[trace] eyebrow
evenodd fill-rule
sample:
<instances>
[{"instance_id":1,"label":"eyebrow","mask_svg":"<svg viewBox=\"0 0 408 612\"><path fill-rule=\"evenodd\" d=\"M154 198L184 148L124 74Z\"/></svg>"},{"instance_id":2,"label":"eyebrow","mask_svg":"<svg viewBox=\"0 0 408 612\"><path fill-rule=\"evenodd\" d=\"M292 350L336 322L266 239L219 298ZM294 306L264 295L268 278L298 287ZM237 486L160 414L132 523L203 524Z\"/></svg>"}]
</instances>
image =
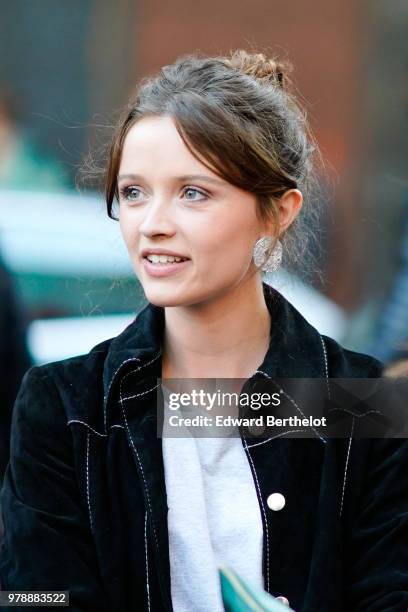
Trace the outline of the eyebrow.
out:
<instances>
[{"instance_id":1,"label":"eyebrow","mask_svg":"<svg viewBox=\"0 0 408 612\"><path fill-rule=\"evenodd\" d=\"M211 177L205 175L201 175L197 174L198 175L183 175L174 178L180 182L185 182L197 180L220 185L224 184L224 181ZM118 182L125 179L140 180L144 180L143 176L138 174L134 174L125 174L118 176Z\"/></svg>"}]
</instances>

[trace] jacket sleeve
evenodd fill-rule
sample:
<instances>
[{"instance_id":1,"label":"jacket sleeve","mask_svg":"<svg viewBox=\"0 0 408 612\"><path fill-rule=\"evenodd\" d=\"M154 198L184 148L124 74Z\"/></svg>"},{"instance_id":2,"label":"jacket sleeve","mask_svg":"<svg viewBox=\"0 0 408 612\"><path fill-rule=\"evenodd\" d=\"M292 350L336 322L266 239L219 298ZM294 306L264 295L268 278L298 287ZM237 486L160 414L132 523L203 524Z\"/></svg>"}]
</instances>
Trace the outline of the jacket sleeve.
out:
<instances>
[{"instance_id":1,"label":"jacket sleeve","mask_svg":"<svg viewBox=\"0 0 408 612\"><path fill-rule=\"evenodd\" d=\"M107 611L107 600L98 575L96 555L85 503L80 493L75 470L72 438L56 386L44 373L44 368L31 368L24 377L13 412L11 435L11 455L0 498L4 524L4 535L0 552L0 583L3 590L27 590L70 591L70 609L79 612Z\"/></svg>"},{"instance_id":2,"label":"jacket sleeve","mask_svg":"<svg viewBox=\"0 0 408 612\"><path fill-rule=\"evenodd\" d=\"M408 608L408 439L372 439L370 443L370 450L367 468L361 491L349 542L349 562L347 582L348 609L358 612L406 612Z\"/></svg>"}]
</instances>

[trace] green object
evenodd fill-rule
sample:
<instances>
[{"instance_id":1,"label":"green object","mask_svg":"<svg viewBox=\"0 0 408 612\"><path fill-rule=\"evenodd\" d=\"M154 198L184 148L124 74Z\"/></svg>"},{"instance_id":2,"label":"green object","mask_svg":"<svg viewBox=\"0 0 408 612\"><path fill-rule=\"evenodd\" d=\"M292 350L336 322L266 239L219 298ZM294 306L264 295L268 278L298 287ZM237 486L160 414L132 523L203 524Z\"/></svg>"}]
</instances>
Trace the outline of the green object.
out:
<instances>
[{"instance_id":1,"label":"green object","mask_svg":"<svg viewBox=\"0 0 408 612\"><path fill-rule=\"evenodd\" d=\"M246 582L228 567L222 566L219 569L223 602L226 612L291 612L290 608L262 589L256 588L250 585Z\"/></svg>"}]
</instances>

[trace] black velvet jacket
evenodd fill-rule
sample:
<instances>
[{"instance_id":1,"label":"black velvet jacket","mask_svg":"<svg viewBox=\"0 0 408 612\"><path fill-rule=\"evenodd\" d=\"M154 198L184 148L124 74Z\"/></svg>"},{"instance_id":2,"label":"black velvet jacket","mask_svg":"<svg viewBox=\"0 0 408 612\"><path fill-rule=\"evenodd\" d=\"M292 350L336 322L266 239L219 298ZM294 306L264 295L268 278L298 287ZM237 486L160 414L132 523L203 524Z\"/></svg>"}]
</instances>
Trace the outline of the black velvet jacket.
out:
<instances>
[{"instance_id":1,"label":"black velvet jacket","mask_svg":"<svg viewBox=\"0 0 408 612\"><path fill-rule=\"evenodd\" d=\"M122 334L95 347L90 354L31 369L24 379L13 414L11 456L1 495L5 532L0 553L0 580L4 590L70 590L70 610L96 612L130 612L171 610L166 492L160 439L156 431L156 385L161 373L161 343L164 319L163 309L149 305ZM295 439L280 437L259 444L255 439L242 439L254 478L264 527L263 571L265 588L275 596L284 595L296 612L377 611L406 611L408 607L408 574L407 443L401 440ZM272 319L270 347L256 376L285 377L370 377L380 375L380 364L372 358L342 349L336 342L319 334L278 292L264 288ZM265 501L272 492L282 492L287 502L281 511L271 511Z\"/></svg>"}]
</instances>

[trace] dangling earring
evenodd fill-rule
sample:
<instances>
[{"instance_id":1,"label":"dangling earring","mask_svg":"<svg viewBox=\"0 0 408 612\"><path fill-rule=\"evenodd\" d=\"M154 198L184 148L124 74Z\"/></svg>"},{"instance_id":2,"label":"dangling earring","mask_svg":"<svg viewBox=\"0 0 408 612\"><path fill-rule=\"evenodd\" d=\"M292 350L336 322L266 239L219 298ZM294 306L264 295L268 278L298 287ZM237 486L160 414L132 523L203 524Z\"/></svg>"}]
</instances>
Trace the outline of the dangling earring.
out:
<instances>
[{"instance_id":1,"label":"dangling earring","mask_svg":"<svg viewBox=\"0 0 408 612\"><path fill-rule=\"evenodd\" d=\"M276 271L280 266L282 259L282 244L278 239L272 252L268 258L268 253L273 241L272 237L268 236L263 237L258 239L254 246L253 257L255 265L263 271L267 273Z\"/></svg>"}]
</instances>

